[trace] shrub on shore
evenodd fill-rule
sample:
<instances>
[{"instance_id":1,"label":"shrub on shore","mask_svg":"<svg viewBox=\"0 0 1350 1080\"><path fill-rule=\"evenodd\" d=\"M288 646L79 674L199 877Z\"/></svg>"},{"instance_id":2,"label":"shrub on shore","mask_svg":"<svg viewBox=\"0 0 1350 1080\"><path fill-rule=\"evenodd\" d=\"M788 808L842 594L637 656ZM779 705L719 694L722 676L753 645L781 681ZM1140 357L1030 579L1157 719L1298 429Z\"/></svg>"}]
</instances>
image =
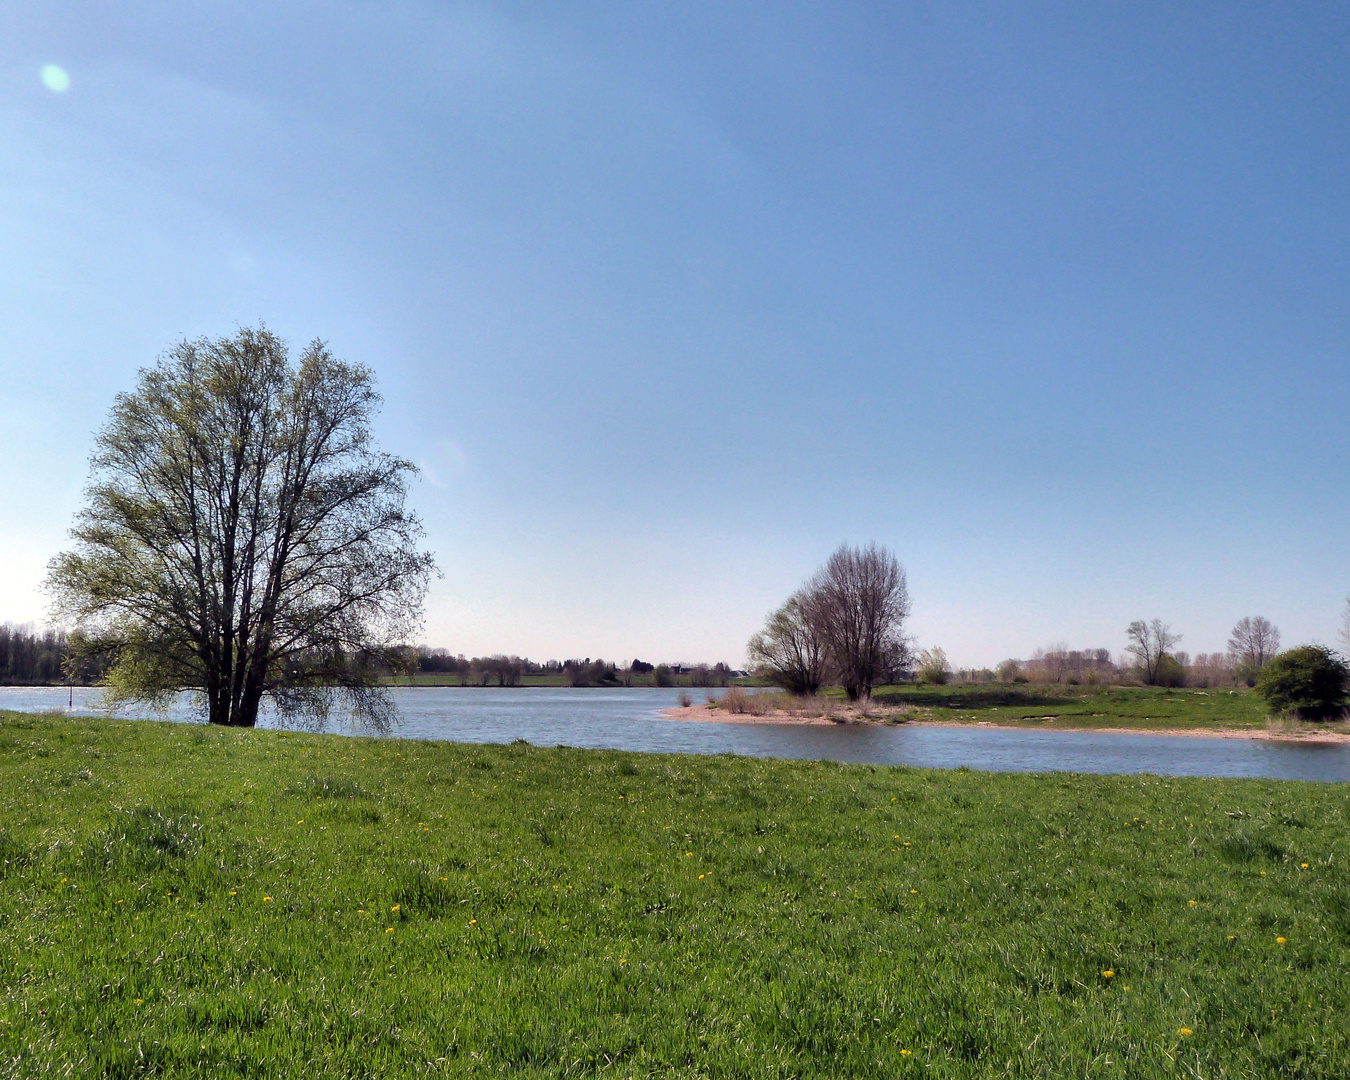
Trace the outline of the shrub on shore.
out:
<instances>
[{"instance_id":1,"label":"shrub on shore","mask_svg":"<svg viewBox=\"0 0 1350 1080\"><path fill-rule=\"evenodd\" d=\"M1274 712L1302 720L1323 721L1337 718L1344 713L1347 701L1347 682L1350 678L1350 669L1342 658L1324 646L1306 645L1279 654L1262 668L1256 680L1255 690L1267 703Z\"/></svg>"}]
</instances>

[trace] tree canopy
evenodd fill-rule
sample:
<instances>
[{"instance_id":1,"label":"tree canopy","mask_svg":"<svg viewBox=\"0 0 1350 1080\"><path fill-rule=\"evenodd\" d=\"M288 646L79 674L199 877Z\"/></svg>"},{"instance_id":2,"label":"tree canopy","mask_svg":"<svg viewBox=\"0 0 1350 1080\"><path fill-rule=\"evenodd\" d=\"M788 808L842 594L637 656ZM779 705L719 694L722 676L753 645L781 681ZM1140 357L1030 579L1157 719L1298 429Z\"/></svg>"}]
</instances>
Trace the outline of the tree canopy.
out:
<instances>
[{"instance_id":1,"label":"tree canopy","mask_svg":"<svg viewBox=\"0 0 1350 1080\"><path fill-rule=\"evenodd\" d=\"M107 660L106 682L118 697L155 700L181 690L198 691L211 723L252 727L266 696L286 715L321 724L337 691L345 691L359 717L376 728L387 728L392 711L378 676L406 658L398 647L418 626L434 559L419 549L421 522L403 506L413 464L377 450L369 426L380 403L369 369L336 360L321 341L312 342L293 363L284 342L261 326L216 340L184 341L140 374L136 390L117 396L106 426L97 434L85 504L71 533L75 545L49 564L48 584L59 618L73 624L75 653Z\"/></svg>"}]
</instances>

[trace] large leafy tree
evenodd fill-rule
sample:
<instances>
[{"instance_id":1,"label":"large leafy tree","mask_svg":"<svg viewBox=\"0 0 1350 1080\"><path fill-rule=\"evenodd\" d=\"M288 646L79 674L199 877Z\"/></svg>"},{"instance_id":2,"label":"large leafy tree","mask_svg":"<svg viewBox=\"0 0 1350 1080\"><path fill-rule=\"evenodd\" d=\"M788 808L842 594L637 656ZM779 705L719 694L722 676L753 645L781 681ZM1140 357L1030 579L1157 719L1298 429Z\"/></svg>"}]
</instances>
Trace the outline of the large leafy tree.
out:
<instances>
[{"instance_id":1,"label":"large leafy tree","mask_svg":"<svg viewBox=\"0 0 1350 1080\"><path fill-rule=\"evenodd\" d=\"M107 658L107 682L116 697L155 700L182 690L198 691L211 723L252 727L267 695L288 715L321 723L338 691L346 691L358 716L376 728L386 728L392 711L377 678L406 655L398 647L418 625L433 558L418 550L421 524L404 506L411 463L378 451L369 424L380 403L368 369L336 360L318 340L292 361L283 342L261 326L218 340L184 341L141 374L135 391L119 395L96 441L86 505L72 530L73 548L50 562L48 581L58 616L76 627L76 653Z\"/></svg>"}]
</instances>

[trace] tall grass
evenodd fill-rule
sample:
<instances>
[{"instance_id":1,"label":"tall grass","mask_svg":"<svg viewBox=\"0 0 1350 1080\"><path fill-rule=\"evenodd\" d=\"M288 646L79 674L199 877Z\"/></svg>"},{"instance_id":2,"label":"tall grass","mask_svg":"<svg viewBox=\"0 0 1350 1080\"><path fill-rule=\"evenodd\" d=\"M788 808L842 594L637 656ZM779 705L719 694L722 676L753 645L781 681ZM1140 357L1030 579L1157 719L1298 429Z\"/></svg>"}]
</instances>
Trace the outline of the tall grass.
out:
<instances>
[{"instance_id":1,"label":"tall grass","mask_svg":"<svg viewBox=\"0 0 1350 1080\"><path fill-rule=\"evenodd\" d=\"M779 691L764 691L749 693L737 686L731 686L713 705L732 714L760 717L775 713L798 717L832 717L838 710L837 702L823 695L799 696Z\"/></svg>"}]
</instances>

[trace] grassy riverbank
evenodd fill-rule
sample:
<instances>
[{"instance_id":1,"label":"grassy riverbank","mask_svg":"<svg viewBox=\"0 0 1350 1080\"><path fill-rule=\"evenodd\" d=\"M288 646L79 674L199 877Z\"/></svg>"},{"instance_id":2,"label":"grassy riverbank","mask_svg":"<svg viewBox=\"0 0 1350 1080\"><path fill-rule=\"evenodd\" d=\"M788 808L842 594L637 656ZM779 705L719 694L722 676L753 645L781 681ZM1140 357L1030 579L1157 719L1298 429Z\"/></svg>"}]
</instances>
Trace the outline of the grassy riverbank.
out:
<instances>
[{"instance_id":1,"label":"grassy riverbank","mask_svg":"<svg viewBox=\"0 0 1350 1080\"><path fill-rule=\"evenodd\" d=\"M1274 782L976 774L809 763L382 741L0 714L0 1058L5 1074L141 1075L336 1075L985 1076L1348 1076L1350 1004L1350 790L1341 786Z\"/></svg>"},{"instance_id":2,"label":"grassy riverbank","mask_svg":"<svg viewBox=\"0 0 1350 1080\"><path fill-rule=\"evenodd\" d=\"M918 719L958 722L983 722L1021 726L1076 728L1115 728L1145 730L1249 729L1266 727L1267 708L1264 700L1248 689L1212 688L1208 689L1148 687L984 684L974 685L885 687L874 696L880 706L904 706Z\"/></svg>"},{"instance_id":3,"label":"grassy riverbank","mask_svg":"<svg viewBox=\"0 0 1350 1080\"><path fill-rule=\"evenodd\" d=\"M1264 736L1324 737L1343 741L1350 737L1350 723L1344 720L1317 723L1268 718L1265 701L1249 690L1168 689L1152 687L1096 687L957 684L946 686L917 685L880 687L869 702L848 702L836 687L812 697L800 698L777 692L746 695L733 688L706 705L691 695L692 710L672 709L668 715L702 720L747 719L775 722L864 722L891 724L911 722L1068 730L1154 731L1187 734L1222 733Z\"/></svg>"}]
</instances>

